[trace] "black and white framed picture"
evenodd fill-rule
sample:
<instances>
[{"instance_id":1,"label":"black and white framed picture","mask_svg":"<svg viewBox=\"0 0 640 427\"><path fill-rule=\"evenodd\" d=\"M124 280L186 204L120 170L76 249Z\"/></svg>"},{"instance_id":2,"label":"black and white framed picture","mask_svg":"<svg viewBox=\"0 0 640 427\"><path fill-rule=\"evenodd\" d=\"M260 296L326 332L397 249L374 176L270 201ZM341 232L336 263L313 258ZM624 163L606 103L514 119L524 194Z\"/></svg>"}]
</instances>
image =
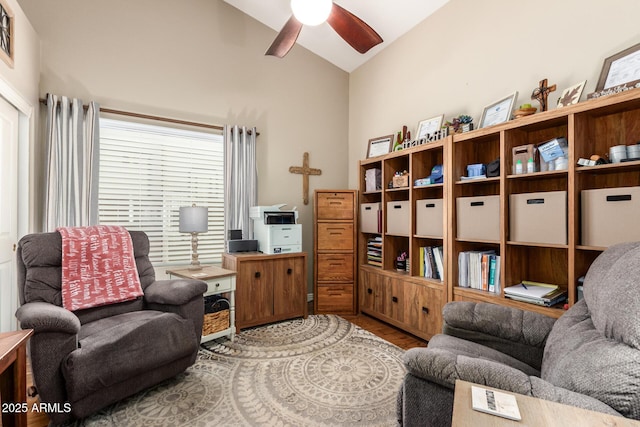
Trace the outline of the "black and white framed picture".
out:
<instances>
[{"instance_id":1,"label":"black and white framed picture","mask_svg":"<svg viewBox=\"0 0 640 427\"><path fill-rule=\"evenodd\" d=\"M7 4L7 0L0 0L0 55L7 65L13 68L14 62L14 17L13 13Z\"/></svg>"}]
</instances>

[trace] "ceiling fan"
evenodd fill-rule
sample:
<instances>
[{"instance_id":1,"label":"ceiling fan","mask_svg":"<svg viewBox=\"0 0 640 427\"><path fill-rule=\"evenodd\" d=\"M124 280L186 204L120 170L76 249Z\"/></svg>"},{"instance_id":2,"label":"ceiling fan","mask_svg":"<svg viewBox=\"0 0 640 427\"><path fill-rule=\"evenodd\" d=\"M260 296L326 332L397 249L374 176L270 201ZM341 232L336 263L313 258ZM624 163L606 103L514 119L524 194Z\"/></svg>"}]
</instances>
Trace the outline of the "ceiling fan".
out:
<instances>
[{"instance_id":1,"label":"ceiling fan","mask_svg":"<svg viewBox=\"0 0 640 427\"><path fill-rule=\"evenodd\" d=\"M355 15L330 0L291 0L293 14L283 27L265 54L282 58L288 53L295 43L303 25L318 25L326 21L341 37L359 53L363 54L383 41L376 31Z\"/></svg>"}]
</instances>

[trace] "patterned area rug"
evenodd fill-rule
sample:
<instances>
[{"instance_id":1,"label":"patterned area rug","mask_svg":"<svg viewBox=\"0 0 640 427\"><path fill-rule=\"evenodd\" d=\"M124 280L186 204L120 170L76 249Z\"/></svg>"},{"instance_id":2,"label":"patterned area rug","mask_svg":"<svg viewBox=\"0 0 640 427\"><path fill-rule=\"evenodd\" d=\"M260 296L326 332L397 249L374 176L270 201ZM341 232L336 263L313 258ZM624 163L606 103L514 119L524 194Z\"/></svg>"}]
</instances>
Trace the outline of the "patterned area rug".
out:
<instances>
[{"instance_id":1,"label":"patterned area rug","mask_svg":"<svg viewBox=\"0 0 640 427\"><path fill-rule=\"evenodd\" d=\"M402 362L403 350L335 315L313 315L305 319L298 319L246 330L237 335L234 342L224 339L209 342L202 347L197 362L183 374L116 404L76 424L80 426L339 426L396 426L395 408L396 396L405 373Z\"/></svg>"}]
</instances>

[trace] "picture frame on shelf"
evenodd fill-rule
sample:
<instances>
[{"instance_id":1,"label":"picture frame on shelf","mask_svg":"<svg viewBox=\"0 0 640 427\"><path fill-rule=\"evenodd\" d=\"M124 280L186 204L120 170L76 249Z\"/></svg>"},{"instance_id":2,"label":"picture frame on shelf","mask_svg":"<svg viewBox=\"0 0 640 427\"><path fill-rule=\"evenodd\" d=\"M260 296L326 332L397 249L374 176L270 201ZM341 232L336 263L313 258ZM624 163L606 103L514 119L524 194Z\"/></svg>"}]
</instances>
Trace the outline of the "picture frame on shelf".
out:
<instances>
[{"instance_id":1,"label":"picture frame on shelf","mask_svg":"<svg viewBox=\"0 0 640 427\"><path fill-rule=\"evenodd\" d=\"M633 86L637 83L640 83L640 43L639 43L605 59L595 91L600 92L605 90L623 86Z\"/></svg>"},{"instance_id":2,"label":"picture frame on shelf","mask_svg":"<svg viewBox=\"0 0 640 427\"><path fill-rule=\"evenodd\" d=\"M393 134L385 136L370 139L368 143L367 158L366 159L383 155L390 153L393 146L394 136Z\"/></svg>"},{"instance_id":3,"label":"picture frame on shelf","mask_svg":"<svg viewBox=\"0 0 640 427\"><path fill-rule=\"evenodd\" d=\"M444 117L444 113L442 115L420 121L417 126L415 137L416 140L426 139L430 135L434 134L441 129Z\"/></svg>"},{"instance_id":4,"label":"picture frame on shelf","mask_svg":"<svg viewBox=\"0 0 640 427\"><path fill-rule=\"evenodd\" d=\"M561 95L558 99L557 108L560 108L566 106L573 105L578 103L580 99L587 81L585 80L581 82L567 88L563 91Z\"/></svg>"},{"instance_id":5,"label":"picture frame on shelf","mask_svg":"<svg viewBox=\"0 0 640 427\"><path fill-rule=\"evenodd\" d=\"M511 118L513 107L515 105L518 93L517 90L511 94L485 107L482 114L479 124L479 128L482 128L506 122Z\"/></svg>"}]
</instances>

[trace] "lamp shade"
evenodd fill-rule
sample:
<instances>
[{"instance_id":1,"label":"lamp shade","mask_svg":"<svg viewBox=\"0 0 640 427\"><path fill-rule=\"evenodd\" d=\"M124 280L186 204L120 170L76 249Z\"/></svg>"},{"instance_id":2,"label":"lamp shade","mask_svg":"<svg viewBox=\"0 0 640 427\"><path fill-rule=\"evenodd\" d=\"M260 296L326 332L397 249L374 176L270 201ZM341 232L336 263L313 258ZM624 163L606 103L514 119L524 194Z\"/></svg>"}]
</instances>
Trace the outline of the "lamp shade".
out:
<instances>
[{"instance_id":1,"label":"lamp shade","mask_svg":"<svg viewBox=\"0 0 640 427\"><path fill-rule=\"evenodd\" d=\"M190 207L179 207L179 232L188 233L204 233L208 231L208 207L199 207L194 205Z\"/></svg>"}]
</instances>

